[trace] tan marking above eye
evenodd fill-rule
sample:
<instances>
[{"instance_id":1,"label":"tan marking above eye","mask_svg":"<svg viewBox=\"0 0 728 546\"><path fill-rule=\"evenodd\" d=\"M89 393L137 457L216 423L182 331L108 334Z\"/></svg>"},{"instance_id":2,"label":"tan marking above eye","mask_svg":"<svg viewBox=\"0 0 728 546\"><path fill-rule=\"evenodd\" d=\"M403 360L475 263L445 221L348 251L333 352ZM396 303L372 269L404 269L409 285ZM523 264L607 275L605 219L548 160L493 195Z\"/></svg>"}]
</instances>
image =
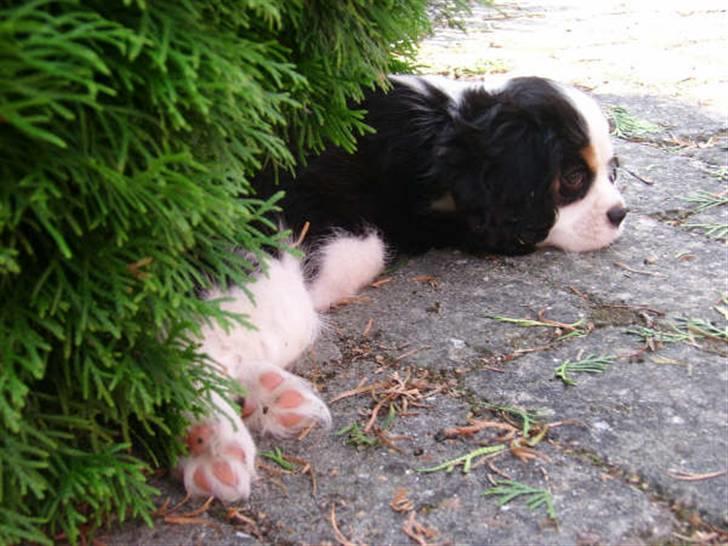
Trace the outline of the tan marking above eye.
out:
<instances>
[{"instance_id":1,"label":"tan marking above eye","mask_svg":"<svg viewBox=\"0 0 728 546\"><path fill-rule=\"evenodd\" d=\"M599 165L598 160L598 156L596 150L593 145L589 144L580 151L580 155L584 160L592 173L597 173Z\"/></svg>"}]
</instances>

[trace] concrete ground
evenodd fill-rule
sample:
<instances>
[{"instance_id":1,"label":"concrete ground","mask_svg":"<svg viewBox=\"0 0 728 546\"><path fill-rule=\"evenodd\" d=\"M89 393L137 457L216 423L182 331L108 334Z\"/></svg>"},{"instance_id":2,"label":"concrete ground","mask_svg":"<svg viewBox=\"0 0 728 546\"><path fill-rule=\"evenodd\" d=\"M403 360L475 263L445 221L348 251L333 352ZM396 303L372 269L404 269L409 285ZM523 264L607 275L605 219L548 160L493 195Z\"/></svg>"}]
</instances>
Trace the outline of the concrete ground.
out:
<instances>
[{"instance_id":1,"label":"concrete ground","mask_svg":"<svg viewBox=\"0 0 728 546\"><path fill-rule=\"evenodd\" d=\"M261 440L260 451L279 449L292 464L291 471L264 457L251 500L228 508L217 502L196 514L197 500L159 517L155 529L131 522L100 537L105 544L192 545L223 544L422 544L514 545L703 544L728 542L728 203L728 63L728 6L724 0L641 1L498 0L496 8L478 7L467 22L468 33L444 29L422 46L424 69L470 79L501 71L550 76L592 90L616 122L619 183L631 208L625 234L614 246L599 252L575 255L549 250L518 258L476 258L449 250L397 262L361 299L330 314L330 328L298 371L317 384L335 416L332 431L315 430L302 441ZM182 487L170 477L156 483L173 504L183 497ZM598 362L592 372L583 371L589 360Z\"/></svg>"}]
</instances>

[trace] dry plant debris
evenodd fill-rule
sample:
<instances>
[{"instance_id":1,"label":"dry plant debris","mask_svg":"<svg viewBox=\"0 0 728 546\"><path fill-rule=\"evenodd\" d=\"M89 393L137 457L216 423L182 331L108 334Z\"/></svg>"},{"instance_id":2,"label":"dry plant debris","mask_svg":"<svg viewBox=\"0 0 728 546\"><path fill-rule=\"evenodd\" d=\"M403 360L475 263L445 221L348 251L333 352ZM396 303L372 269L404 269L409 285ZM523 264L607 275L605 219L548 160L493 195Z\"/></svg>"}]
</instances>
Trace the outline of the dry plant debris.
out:
<instances>
[{"instance_id":1,"label":"dry plant debris","mask_svg":"<svg viewBox=\"0 0 728 546\"><path fill-rule=\"evenodd\" d=\"M315 472L312 464L308 461L300 457L293 455L284 455L278 446L272 450L261 452L260 455L274 462L277 466L272 466L264 463L259 459L256 466L275 476L281 476L284 474L308 474L311 482L312 491L312 495L316 497L317 491L317 481ZM287 489L283 483L274 481L274 482L285 491Z\"/></svg>"},{"instance_id":2,"label":"dry plant debris","mask_svg":"<svg viewBox=\"0 0 728 546\"><path fill-rule=\"evenodd\" d=\"M439 536L439 531L436 529L428 527L416 520L416 512L412 510L402 527L403 532L420 546L436 546L432 541L437 539Z\"/></svg>"},{"instance_id":3,"label":"dry plant debris","mask_svg":"<svg viewBox=\"0 0 728 546\"><path fill-rule=\"evenodd\" d=\"M231 507L226 511L226 519L230 522L237 525L241 525L246 533L254 537L259 540L263 539L263 534L260 529L257 522L252 518L242 513L239 508Z\"/></svg>"},{"instance_id":4,"label":"dry plant debris","mask_svg":"<svg viewBox=\"0 0 728 546\"><path fill-rule=\"evenodd\" d=\"M334 531L335 537L337 541L343 546L357 546L357 544L351 541L343 535L338 526L335 508L335 504L332 504L330 514L330 522Z\"/></svg>"},{"instance_id":5,"label":"dry plant debris","mask_svg":"<svg viewBox=\"0 0 728 546\"><path fill-rule=\"evenodd\" d=\"M444 390L445 386L432 383L428 377L429 373L425 373L418 377L414 377L411 368L402 376L399 371L395 371L385 380L368 384L363 379L355 388L339 394L329 401L333 403L349 397L367 394L371 396L373 404L367 413L367 422L361 427L356 423L340 429L339 434L348 433L353 442L357 445L374 445L372 435L382 443L396 449L392 442L404 437L388 435L386 431L397 417L412 415L411 410L417 408L426 407L425 399ZM405 358L406 354L399 358Z\"/></svg>"},{"instance_id":6,"label":"dry plant debris","mask_svg":"<svg viewBox=\"0 0 728 546\"><path fill-rule=\"evenodd\" d=\"M370 286L374 288L378 288L393 281L393 277L386 277L375 280L368 286Z\"/></svg>"},{"instance_id":7,"label":"dry plant debris","mask_svg":"<svg viewBox=\"0 0 728 546\"><path fill-rule=\"evenodd\" d=\"M432 288L438 288L442 282L435 277L431 275L417 275L412 278L412 281L428 285Z\"/></svg>"},{"instance_id":8,"label":"dry plant debris","mask_svg":"<svg viewBox=\"0 0 728 546\"><path fill-rule=\"evenodd\" d=\"M487 318L500 322L514 324L521 327L545 327L554 329L554 337L553 341L561 341L573 337L579 337L587 335L594 329L594 325L588 322L584 319L580 319L572 323L565 323L545 318L545 310L540 310L537 315L537 320L525 318L519 318L496 315L488 315ZM540 348L536 350L541 350L544 348Z\"/></svg>"},{"instance_id":9,"label":"dry plant debris","mask_svg":"<svg viewBox=\"0 0 728 546\"><path fill-rule=\"evenodd\" d=\"M214 522L200 516L208 511L215 499L212 497L207 498L203 504L197 508L188 512L180 513L175 513L191 499L188 494L182 501L173 507L169 508L170 499L166 499L162 506L158 508L154 515L156 517L161 517L165 523L177 525L202 525L212 527L219 527Z\"/></svg>"},{"instance_id":10,"label":"dry plant debris","mask_svg":"<svg viewBox=\"0 0 728 546\"><path fill-rule=\"evenodd\" d=\"M451 439L461 437L470 437L483 430L490 429L501 431L502 435L488 441L488 445L482 446L460 456L450 459L431 467L417 468L416 472L427 473L440 471L451 472L458 466L462 466L462 473L467 474L472 469L482 464L490 464L490 459L498 456L507 451L522 462L528 462L536 460L543 462L551 462L548 457L534 449L546 436L550 429L567 424L576 424L572 422L562 421L547 424L534 423L537 417L535 414L519 408L491 405L490 409L498 412L506 419L513 415L521 419L521 428L510 422L469 419L469 425L444 429L438 434L442 439Z\"/></svg>"},{"instance_id":11,"label":"dry plant debris","mask_svg":"<svg viewBox=\"0 0 728 546\"><path fill-rule=\"evenodd\" d=\"M701 481L715 478L727 474L728 470L724 470L705 473L693 473L680 470L671 469L666 472L669 476L675 479L685 481Z\"/></svg>"},{"instance_id":12,"label":"dry plant debris","mask_svg":"<svg viewBox=\"0 0 728 546\"><path fill-rule=\"evenodd\" d=\"M395 495L390 503L390 507L396 512L408 512L414 510L414 504L408 497L408 491L404 488L399 488L395 491Z\"/></svg>"}]
</instances>

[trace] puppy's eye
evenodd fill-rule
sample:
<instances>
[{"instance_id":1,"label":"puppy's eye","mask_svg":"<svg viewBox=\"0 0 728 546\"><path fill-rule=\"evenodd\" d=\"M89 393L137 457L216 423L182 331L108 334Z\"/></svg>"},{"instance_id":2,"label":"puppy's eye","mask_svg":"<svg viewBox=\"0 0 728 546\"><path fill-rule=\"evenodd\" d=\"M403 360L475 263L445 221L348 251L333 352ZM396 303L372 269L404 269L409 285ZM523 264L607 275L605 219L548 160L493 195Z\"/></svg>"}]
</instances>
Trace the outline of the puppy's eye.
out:
<instances>
[{"instance_id":1,"label":"puppy's eye","mask_svg":"<svg viewBox=\"0 0 728 546\"><path fill-rule=\"evenodd\" d=\"M581 168L572 168L564 172L561 177L561 181L562 189L571 192L578 191L584 184L587 178L587 174L585 170Z\"/></svg>"},{"instance_id":2,"label":"puppy's eye","mask_svg":"<svg viewBox=\"0 0 728 546\"><path fill-rule=\"evenodd\" d=\"M620 165L619 158L615 156L611 158L608 164L609 173L608 176L610 182L615 183L616 179L617 179L618 173L617 169Z\"/></svg>"},{"instance_id":3,"label":"puppy's eye","mask_svg":"<svg viewBox=\"0 0 728 546\"><path fill-rule=\"evenodd\" d=\"M612 165L609 174L609 178L610 182L615 183L618 174L617 171L617 165Z\"/></svg>"}]
</instances>

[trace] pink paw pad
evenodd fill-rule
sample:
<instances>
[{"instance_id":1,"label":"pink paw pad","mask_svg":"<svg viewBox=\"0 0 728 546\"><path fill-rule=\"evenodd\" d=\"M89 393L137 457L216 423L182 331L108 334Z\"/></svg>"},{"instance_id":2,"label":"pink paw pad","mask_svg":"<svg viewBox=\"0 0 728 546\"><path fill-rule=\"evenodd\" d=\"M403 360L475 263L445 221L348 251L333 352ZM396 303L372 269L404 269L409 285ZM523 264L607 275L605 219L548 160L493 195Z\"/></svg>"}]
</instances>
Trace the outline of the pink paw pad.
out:
<instances>
[{"instance_id":1,"label":"pink paw pad","mask_svg":"<svg viewBox=\"0 0 728 546\"><path fill-rule=\"evenodd\" d=\"M210 449L210 444L213 434L212 428L208 425L204 424L198 424L189 429L186 439L186 444L191 455L200 455Z\"/></svg>"},{"instance_id":2,"label":"pink paw pad","mask_svg":"<svg viewBox=\"0 0 728 546\"><path fill-rule=\"evenodd\" d=\"M189 456L181 460L180 466L187 491L191 496L213 496L224 501L234 501L247 498L250 492L250 485L255 473L255 446L247 429L241 420L233 416L221 415L190 427L186 439L189 450Z\"/></svg>"},{"instance_id":3,"label":"pink paw pad","mask_svg":"<svg viewBox=\"0 0 728 546\"><path fill-rule=\"evenodd\" d=\"M259 382L267 391L272 391L280 385L283 381L283 377L279 374L275 372L266 372L261 374L259 378Z\"/></svg>"},{"instance_id":4,"label":"pink paw pad","mask_svg":"<svg viewBox=\"0 0 728 546\"><path fill-rule=\"evenodd\" d=\"M301 393L293 389L289 389L281 393L276 399L275 403L279 408L283 408L288 409L296 407L300 405L304 402L305 398Z\"/></svg>"},{"instance_id":5,"label":"pink paw pad","mask_svg":"<svg viewBox=\"0 0 728 546\"><path fill-rule=\"evenodd\" d=\"M246 384L248 390L242 414L250 426L277 436L291 436L313 424L329 425L331 418L327 407L318 397L310 385L303 379L282 369L271 366L256 375L251 374L252 381Z\"/></svg>"}]
</instances>

